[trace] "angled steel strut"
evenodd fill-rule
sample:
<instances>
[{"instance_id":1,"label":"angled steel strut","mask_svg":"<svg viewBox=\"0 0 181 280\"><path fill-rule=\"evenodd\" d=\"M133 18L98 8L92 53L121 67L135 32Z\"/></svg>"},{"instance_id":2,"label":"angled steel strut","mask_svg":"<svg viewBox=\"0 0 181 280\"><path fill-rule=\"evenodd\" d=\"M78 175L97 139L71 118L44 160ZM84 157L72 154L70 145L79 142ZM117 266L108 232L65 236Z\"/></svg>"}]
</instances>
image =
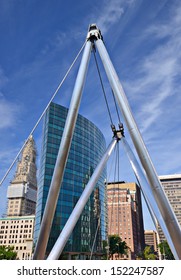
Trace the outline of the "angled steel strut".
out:
<instances>
[{"instance_id":1,"label":"angled steel strut","mask_svg":"<svg viewBox=\"0 0 181 280\"><path fill-rule=\"evenodd\" d=\"M70 106L66 121L64 130L51 183L46 205L41 225L40 232L34 254L34 259L44 259L47 244L51 228L60 189L71 143L81 98L83 88L92 46L96 47L98 51L107 75L108 79L121 111L136 150L141 162L143 168L146 174L149 183L143 189L145 197L151 196L150 203L154 213L155 202L158 210L155 214L169 244L175 259L181 259L181 230L176 217L164 192L155 170L152 162L132 113L127 99L115 70L104 45L102 36L100 31L95 24L90 25L84 52L75 84ZM113 140L95 171L73 211L66 225L53 248L48 259L57 259L62 251L69 236L78 218L81 214L84 204L94 185L114 146L124 135L124 131L121 123L117 132L114 126L112 128L114 135ZM123 141L124 147L128 149L127 143ZM130 162L134 159L129 156ZM127 155L131 155L127 149ZM136 166L138 167L135 161Z\"/></svg>"},{"instance_id":2,"label":"angled steel strut","mask_svg":"<svg viewBox=\"0 0 181 280\"><path fill-rule=\"evenodd\" d=\"M83 192L78 201L65 225L49 255L47 259L50 260L54 260L58 259L64 248L68 239L72 232L84 208L91 194L94 189L97 182L104 168L106 163L110 156L115 146L119 139L119 135L118 137L114 137L114 138L108 147L106 151L91 177Z\"/></svg>"},{"instance_id":3,"label":"angled steel strut","mask_svg":"<svg viewBox=\"0 0 181 280\"><path fill-rule=\"evenodd\" d=\"M67 117L60 145L56 162L52 179L47 200L42 220L40 228L40 231L37 242L33 259L44 259L47 245L50 233L54 215L57 203L59 193L68 156L71 144L75 126L82 94L83 89L89 61L92 47L92 42L89 40L87 40L76 80L71 100L70 106Z\"/></svg>"},{"instance_id":4,"label":"angled steel strut","mask_svg":"<svg viewBox=\"0 0 181 280\"><path fill-rule=\"evenodd\" d=\"M159 218L160 226L163 230L166 237L167 237L168 243L172 246L171 249L174 255L176 256L177 254L170 238L170 235L167 227L166 226L164 219L162 219L162 216L159 208L155 200L147 179L140 166L134 154L129 145L124 137L122 137L121 141L120 141L123 146L124 149L130 163L134 172L136 178L138 182L149 210L155 226L156 229L157 227L157 219L155 222L155 217Z\"/></svg>"},{"instance_id":5,"label":"angled steel strut","mask_svg":"<svg viewBox=\"0 0 181 280\"><path fill-rule=\"evenodd\" d=\"M170 248L174 248L173 252L175 259L181 259L181 229L176 217L166 196L152 162L139 130L135 121L125 94L116 72L106 49L101 36L100 31L94 23L91 27L91 32L95 34L94 36L95 40L94 43L98 51L107 75L110 84L117 101L120 108L126 124L134 145L143 167L146 173L151 189L153 196L153 198L156 202L161 213L161 217L157 217L159 224L163 224L161 222L162 218L168 231L166 233L163 227L161 227L169 244ZM169 236L167 234L169 231Z\"/></svg>"}]
</instances>

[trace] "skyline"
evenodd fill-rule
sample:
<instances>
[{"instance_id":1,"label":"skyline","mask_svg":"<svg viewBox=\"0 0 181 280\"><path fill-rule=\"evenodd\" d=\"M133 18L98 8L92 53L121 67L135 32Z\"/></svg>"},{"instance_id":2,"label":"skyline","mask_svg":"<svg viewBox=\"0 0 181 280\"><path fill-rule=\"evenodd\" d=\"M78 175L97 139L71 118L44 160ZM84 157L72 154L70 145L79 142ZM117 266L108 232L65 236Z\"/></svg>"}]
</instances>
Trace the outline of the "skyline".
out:
<instances>
[{"instance_id":1,"label":"skyline","mask_svg":"<svg viewBox=\"0 0 181 280\"><path fill-rule=\"evenodd\" d=\"M70 65L80 49L86 37L89 24L96 23L102 33L105 44L122 84L137 123L156 169L158 175L181 173L180 169L181 165L180 159L179 138L181 134L180 117L180 111L181 97L179 96L181 72L181 53L179 53L181 42L181 4L177 1L147 1L135 0L119 1L119 0L92 2L78 1L78 5L69 8L73 1L38 1L8 1L2 0L0 4L0 31L2 43L0 47L0 130L1 134L0 145L0 174L2 178L35 124ZM98 126L105 136L108 145L112 136L109 119L94 62L92 55L79 112ZM76 64L54 101L68 107L79 63ZM121 150L120 168L121 180L128 181L135 181L134 175L125 156ZM100 62L99 64L111 110L116 121L114 105L111 98L110 89ZM1 206L1 214L5 206L4 200L9 182L12 178L13 170L0 188ZM34 134L39 157L42 127L42 122ZM126 140L133 147L125 125Z\"/></svg>"}]
</instances>

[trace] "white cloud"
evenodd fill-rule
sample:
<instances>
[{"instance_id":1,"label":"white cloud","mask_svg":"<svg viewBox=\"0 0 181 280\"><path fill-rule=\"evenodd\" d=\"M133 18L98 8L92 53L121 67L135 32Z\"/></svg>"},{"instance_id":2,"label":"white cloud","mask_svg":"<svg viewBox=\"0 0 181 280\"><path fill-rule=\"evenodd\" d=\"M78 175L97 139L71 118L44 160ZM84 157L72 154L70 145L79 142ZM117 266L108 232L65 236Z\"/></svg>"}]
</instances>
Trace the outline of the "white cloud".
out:
<instances>
[{"instance_id":1,"label":"white cloud","mask_svg":"<svg viewBox=\"0 0 181 280\"><path fill-rule=\"evenodd\" d=\"M170 16L164 23L156 23L144 32L145 40L151 36L153 43L155 39L155 47L138 65L137 73L138 75L136 79L129 81L127 85L126 83L127 91L132 93L133 102L139 102L140 109L138 115L141 125L141 131L144 132L150 128L165 112L165 102L171 97L176 100L180 87L177 83L181 76L181 54L180 50L181 46L181 7L175 7L175 9Z\"/></svg>"},{"instance_id":2,"label":"white cloud","mask_svg":"<svg viewBox=\"0 0 181 280\"><path fill-rule=\"evenodd\" d=\"M180 26L181 20L181 7L179 2L178 0L177 4L175 3L172 8L170 13L169 18L167 16L164 22L156 25L157 24L155 24L151 26L147 30L147 34L153 35L157 37L158 38L164 38L173 37L175 41L176 40L175 36L181 32L181 24Z\"/></svg>"},{"instance_id":3,"label":"white cloud","mask_svg":"<svg viewBox=\"0 0 181 280\"><path fill-rule=\"evenodd\" d=\"M108 0L110 1L105 1L103 8L101 12L101 15L96 22L102 33L103 34L105 34L111 25L112 25L118 22L123 15L126 7L131 5L136 1L132 0L121 0L123 1L117 0Z\"/></svg>"},{"instance_id":4,"label":"white cloud","mask_svg":"<svg viewBox=\"0 0 181 280\"><path fill-rule=\"evenodd\" d=\"M16 104L14 104L4 99L1 99L0 102L0 129L9 128L15 125L16 123L20 108L20 106Z\"/></svg>"}]
</instances>

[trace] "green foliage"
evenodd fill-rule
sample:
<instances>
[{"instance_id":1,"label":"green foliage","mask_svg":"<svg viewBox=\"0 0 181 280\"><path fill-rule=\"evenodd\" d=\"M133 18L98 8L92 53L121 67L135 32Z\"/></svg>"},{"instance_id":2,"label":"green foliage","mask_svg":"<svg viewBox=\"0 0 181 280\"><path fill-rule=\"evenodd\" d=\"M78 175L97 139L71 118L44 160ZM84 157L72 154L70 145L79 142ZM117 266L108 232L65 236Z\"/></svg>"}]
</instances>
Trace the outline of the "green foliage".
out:
<instances>
[{"instance_id":1,"label":"green foliage","mask_svg":"<svg viewBox=\"0 0 181 280\"><path fill-rule=\"evenodd\" d=\"M156 260L156 256L152 250L150 246L146 246L143 252L143 256L145 260Z\"/></svg>"},{"instance_id":2,"label":"green foliage","mask_svg":"<svg viewBox=\"0 0 181 280\"><path fill-rule=\"evenodd\" d=\"M105 240L102 241L103 253L103 260L107 260L108 254L107 256L108 250L108 242Z\"/></svg>"},{"instance_id":3,"label":"green foliage","mask_svg":"<svg viewBox=\"0 0 181 280\"><path fill-rule=\"evenodd\" d=\"M156 260L157 258L157 257L154 252L152 248L150 246L146 246L144 250L141 252L137 254L137 258L135 259L139 260L143 260L141 259L148 260Z\"/></svg>"},{"instance_id":4,"label":"green foliage","mask_svg":"<svg viewBox=\"0 0 181 280\"><path fill-rule=\"evenodd\" d=\"M9 260L15 260L17 256L17 252L14 251L14 247L12 246L0 246L0 260L4 259Z\"/></svg>"},{"instance_id":5,"label":"green foliage","mask_svg":"<svg viewBox=\"0 0 181 280\"><path fill-rule=\"evenodd\" d=\"M123 255L128 253L127 252L128 247L125 241L122 241L120 236L118 235L110 235L109 238L109 252L112 259L113 259L113 256L115 253Z\"/></svg>"},{"instance_id":6,"label":"green foliage","mask_svg":"<svg viewBox=\"0 0 181 280\"><path fill-rule=\"evenodd\" d=\"M165 259L170 260L174 260L174 257L166 240L162 242L158 245L160 249L161 255L162 253L162 258Z\"/></svg>"}]
</instances>

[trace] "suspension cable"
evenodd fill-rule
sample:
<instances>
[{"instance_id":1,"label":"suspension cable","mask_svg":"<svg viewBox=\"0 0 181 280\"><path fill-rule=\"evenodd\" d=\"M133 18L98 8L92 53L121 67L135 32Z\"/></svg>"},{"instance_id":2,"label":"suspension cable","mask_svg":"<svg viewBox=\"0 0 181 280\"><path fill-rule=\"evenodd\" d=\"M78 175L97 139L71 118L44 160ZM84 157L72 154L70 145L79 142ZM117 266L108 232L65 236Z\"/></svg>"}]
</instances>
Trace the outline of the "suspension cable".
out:
<instances>
[{"instance_id":1,"label":"suspension cable","mask_svg":"<svg viewBox=\"0 0 181 280\"><path fill-rule=\"evenodd\" d=\"M25 141L23 145L17 154L15 158L10 166L4 176L0 182L0 187L8 175L14 165L19 157L19 156L26 145L28 140L30 137L34 132L45 114L51 103L55 97L57 93L66 79L67 77L74 65L82 51L87 41L88 40L86 40L76 56L68 70L64 76L62 80L59 84L57 88L53 94L50 100L39 118L37 122L31 131L29 135Z\"/></svg>"},{"instance_id":2,"label":"suspension cable","mask_svg":"<svg viewBox=\"0 0 181 280\"><path fill-rule=\"evenodd\" d=\"M101 218L99 214L99 216L97 225L96 232L94 238L92 247L90 257L90 261L92 258L94 249L97 237L98 231L100 226Z\"/></svg>"},{"instance_id":3,"label":"suspension cable","mask_svg":"<svg viewBox=\"0 0 181 280\"><path fill-rule=\"evenodd\" d=\"M111 124L112 126L113 124L113 123L110 110L108 103L107 96L106 98L106 93L104 87L102 79L100 72L100 71L97 60L95 52L95 48L93 48L93 52L95 60L96 66L98 73L101 85L105 100L107 108L107 109L109 116Z\"/></svg>"},{"instance_id":4,"label":"suspension cable","mask_svg":"<svg viewBox=\"0 0 181 280\"><path fill-rule=\"evenodd\" d=\"M106 181L105 187L106 191L106 197L107 195L107 190L109 180L110 182L111 173L112 175L112 170L114 166L114 162L116 162L115 159L115 155L112 156L112 161L111 161L109 173L108 178ZM109 237L107 233L107 241L108 249L108 253L107 258L109 255ZM113 223L111 221L108 225L108 229L107 229L109 232L109 224ZM117 156L116 150L116 147L115 147L114 152ZM111 220L112 218L112 213L111 214ZM112 209L110 210L112 211Z\"/></svg>"},{"instance_id":5,"label":"suspension cable","mask_svg":"<svg viewBox=\"0 0 181 280\"><path fill-rule=\"evenodd\" d=\"M119 121L120 124L121 122L120 117L117 104L113 90L111 89L113 97L116 110L118 119Z\"/></svg>"},{"instance_id":6,"label":"suspension cable","mask_svg":"<svg viewBox=\"0 0 181 280\"><path fill-rule=\"evenodd\" d=\"M115 196L115 187L113 193L112 197L112 201L110 215L111 216L110 223L109 224L111 228L112 223L113 209L114 200ZM118 159L118 154L116 149L115 152L116 150L115 160L114 175L114 183L116 180L116 174Z\"/></svg>"},{"instance_id":7,"label":"suspension cable","mask_svg":"<svg viewBox=\"0 0 181 280\"><path fill-rule=\"evenodd\" d=\"M118 141L117 146L117 161L118 159L117 168L117 174L118 190L118 202L119 204L120 196L119 186L120 184L120 175L119 177L120 173L120 163L119 150L119 146L120 148L119 143ZM118 235L120 235L120 226L119 222L120 220L119 205L118 203L117 211L118 211L117 215L118 229Z\"/></svg>"},{"instance_id":8,"label":"suspension cable","mask_svg":"<svg viewBox=\"0 0 181 280\"><path fill-rule=\"evenodd\" d=\"M111 124L111 129L112 127L113 134L117 133L115 126L114 126L112 118L111 113L106 95L106 93L103 84L102 78L100 72L100 71L96 57L95 51L96 52L95 48L93 48L93 52L97 69L101 85L108 112ZM117 150L115 163L114 178L114 182L116 182L116 178L117 176L118 187L119 189L119 182L120 178L119 173L120 166L119 155L119 145L117 145L117 147L116 152ZM124 130L123 125L121 121L115 96L113 91L111 87L111 89L113 98L117 116L119 123L118 125L122 135L124 136ZM109 229L109 231L112 224L113 216L113 207L115 196L115 187L112 196L112 202L110 206L110 222L108 226ZM120 218L119 207L117 207L117 213L115 213L115 217L117 218L117 222L115 221L117 223L118 229L118 234L120 234L120 229L119 220ZM118 191L118 203L120 198L119 190ZM110 246L109 241L109 237L108 240L108 247ZM92 256L92 250L91 252L91 258Z\"/></svg>"},{"instance_id":9,"label":"suspension cable","mask_svg":"<svg viewBox=\"0 0 181 280\"><path fill-rule=\"evenodd\" d=\"M116 147L118 148L116 150L115 148L116 154L115 158L114 175L114 183L113 183L114 185L116 181L116 177L117 177L118 183L118 189L119 187L119 178L120 180L119 171L120 164L119 161L119 142L118 142ZM112 196L111 195L112 201L110 211L110 223L108 225L108 231L111 228L113 220L113 206L114 202L115 196L116 191L115 188L114 188ZM117 217L117 223L119 224L120 215L119 214L119 207L117 207L117 212L114 216L115 217ZM120 229L118 224L118 235L120 235ZM110 241L108 236L108 247L110 247ZM118 192L118 203L119 201L119 190Z\"/></svg>"},{"instance_id":10,"label":"suspension cable","mask_svg":"<svg viewBox=\"0 0 181 280\"><path fill-rule=\"evenodd\" d=\"M112 118L111 113L108 102L106 95L106 94L103 83L100 71L98 64L98 62L96 56L96 50L94 45L93 50L93 52L96 65L100 81L102 89L104 96L105 101L111 124L111 127L114 135L116 133L116 129L113 123L113 122ZM117 116L119 123L119 128L121 131L124 137L124 132L123 125L121 121L119 113L117 104L114 93L112 89L111 87L111 89L113 98L115 107L116 109Z\"/></svg>"},{"instance_id":11,"label":"suspension cable","mask_svg":"<svg viewBox=\"0 0 181 280\"><path fill-rule=\"evenodd\" d=\"M95 235L94 237L93 244L91 250L90 260L92 259L94 247L95 247L95 244L98 232L99 229L101 224L101 215L99 214L98 222ZM112 173L113 163L114 159L114 155L112 158L111 166L110 164L111 167L108 175L108 180L106 180L105 187L107 193L107 188L110 177ZM107 244L109 244L108 240L107 239ZM116 151L116 146L114 150Z\"/></svg>"}]
</instances>

